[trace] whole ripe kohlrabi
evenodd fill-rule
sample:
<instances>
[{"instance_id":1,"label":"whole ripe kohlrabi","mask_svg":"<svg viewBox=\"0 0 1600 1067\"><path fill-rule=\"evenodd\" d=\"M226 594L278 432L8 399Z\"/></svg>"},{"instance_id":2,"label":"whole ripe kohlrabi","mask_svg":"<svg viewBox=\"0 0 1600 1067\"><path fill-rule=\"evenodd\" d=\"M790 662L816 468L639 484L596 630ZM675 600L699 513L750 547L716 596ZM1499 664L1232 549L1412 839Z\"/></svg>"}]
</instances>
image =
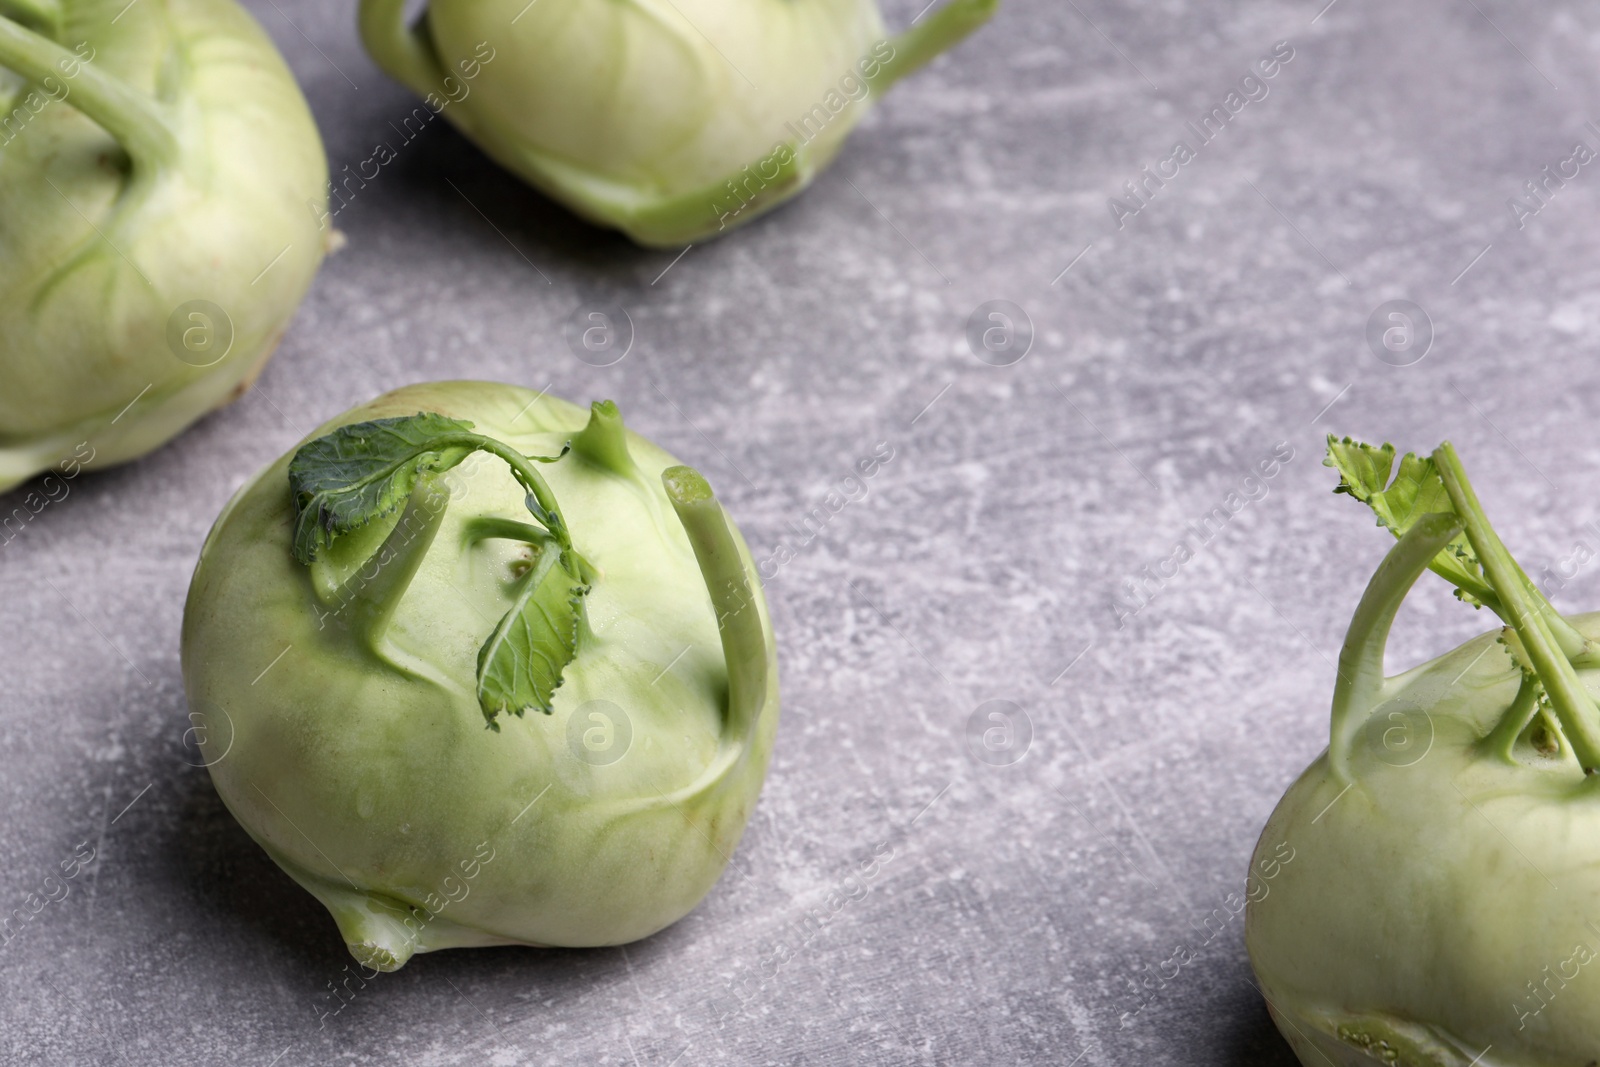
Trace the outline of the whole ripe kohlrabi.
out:
<instances>
[{"instance_id":1,"label":"whole ripe kohlrabi","mask_svg":"<svg viewBox=\"0 0 1600 1067\"><path fill-rule=\"evenodd\" d=\"M1600 615L1561 616L1529 580L1493 531L1449 443L1426 458L1406 454L1395 469L1395 450L1330 439L1329 463L1342 474L1340 490L1368 504L1399 539L1371 580L1355 612L1339 660L1328 748L1289 789L1266 825L1247 883L1246 945L1272 1016L1305 1067L1387 1064L1411 1067L1585 1067L1600 1058L1600 824L1600 707ZM1384 677L1384 649L1396 611L1425 568L1452 582L1461 600L1492 610L1507 625L1398 676ZM1271 857L1286 844L1294 862L1277 866Z\"/></svg>"},{"instance_id":2,"label":"whole ripe kohlrabi","mask_svg":"<svg viewBox=\"0 0 1600 1067\"><path fill-rule=\"evenodd\" d=\"M990 17L999 0L951 0L897 36L888 36L875 0L432 0L419 20L407 25L404 0L361 0L360 25L366 47L380 67L421 96L499 163L592 222L621 230L642 246L673 246L704 239L751 220L797 194L829 163L876 96L965 37Z\"/></svg>"},{"instance_id":3,"label":"whole ripe kohlrabi","mask_svg":"<svg viewBox=\"0 0 1600 1067\"><path fill-rule=\"evenodd\" d=\"M243 486L219 517L201 552L185 608L182 657L186 689L215 787L232 813L275 862L330 910L351 952L365 965L393 971L419 950L502 944L589 946L629 943L680 919L710 890L736 846L762 785L778 715L776 656L767 611L747 548L700 475L624 427L613 403L596 403L590 411L507 384L450 382L406 387L339 416Z\"/></svg>"},{"instance_id":4,"label":"whole ripe kohlrabi","mask_svg":"<svg viewBox=\"0 0 1600 1067\"><path fill-rule=\"evenodd\" d=\"M133 4L92 0L0 0L0 493L66 457L86 441L97 467L141 456L242 391L271 354L323 257L324 244L312 205L326 201L326 165L321 142L301 93L268 36L233 0L178 0Z\"/></svg>"}]
</instances>

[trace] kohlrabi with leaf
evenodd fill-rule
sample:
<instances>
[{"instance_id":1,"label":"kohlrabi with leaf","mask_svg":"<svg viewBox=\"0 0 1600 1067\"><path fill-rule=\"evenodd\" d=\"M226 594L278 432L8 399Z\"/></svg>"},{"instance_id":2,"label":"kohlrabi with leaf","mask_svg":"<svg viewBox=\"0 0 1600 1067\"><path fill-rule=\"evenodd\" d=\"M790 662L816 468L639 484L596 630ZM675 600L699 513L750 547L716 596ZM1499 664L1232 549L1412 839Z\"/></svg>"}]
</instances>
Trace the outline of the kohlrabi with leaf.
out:
<instances>
[{"instance_id":1,"label":"kohlrabi with leaf","mask_svg":"<svg viewBox=\"0 0 1600 1067\"><path fill-rule=\"evenodd\" d=\"M510 385L458 381L406 387L338 417L242 487L207 538L190 590L183 625L183 668L192 717L217 791L241 824L287 873L328 908L355 958L382 971L401 967L414 952L479 945L597 946L631 942L678 920L710 890L737 845L762 783L778 716L776 660L769 618L747 548L702 477L624 426L614 404L597 402L589 411Z\"/></svg>"},{"instance_id":2,"label":"kohlrabi with leaf","mask_svg":"<svg viewBox=\"0 0 1600 1067\"><path fill-rule=\"evenodd\" d=\"M325 236L316 222L326 198L326 164L319 136L295 81L263 30L233 0L176 0L135 4L84 0L0 0L0 492L61 460L86 441L98 466L129 460L154 448L243 390L272 352L323 257Z\"/></svg>"},{"instance_id":3,"label":"kohlrabi with leaf","mask_svg":"<svg viewBox=\"0 0 1600 1067\"><path fill-rule=\"evenodd\" d=\"M1330 439L1328 463L1342 475L1339 490L1368 505L1398 539L1360 599L1339 658L1328 749L1292 785L1267 824L1253 863L1265 870L1280 844L1292 846L1296 860L1249 895L1245 942L1263 993L1280 1030L1307 1067L1384 1064L1435 1067L1584 1067L1600 1057L1600 904L1600 643L1600 615L1561 616L1533 584L1493 530L1451 445L1396 461L1394 449ZM1395 677L1384 676L1384 648L1397 611L1416 580L1429 569L1453 585L1461 600L1497 614L1504 626Z\"/></svg>"},{"instance_id":4,"label":"kohlrabi with leaf","mask_svg":"<svg viewBox=\"0 0 1600 1067\"><path fill-rule=\"evenodd\" d=\"M502 165L592 222L621 230L643 246L672 246L706 239L751 220L799 193L833 159L874 98L972 32L992 15L999 0L948 0L890 37L874 0L432 0L416 23L407 24L405 0L361 0L360 25L365 45L381 68L409 87Z\"/></svg>"}]
</instances>

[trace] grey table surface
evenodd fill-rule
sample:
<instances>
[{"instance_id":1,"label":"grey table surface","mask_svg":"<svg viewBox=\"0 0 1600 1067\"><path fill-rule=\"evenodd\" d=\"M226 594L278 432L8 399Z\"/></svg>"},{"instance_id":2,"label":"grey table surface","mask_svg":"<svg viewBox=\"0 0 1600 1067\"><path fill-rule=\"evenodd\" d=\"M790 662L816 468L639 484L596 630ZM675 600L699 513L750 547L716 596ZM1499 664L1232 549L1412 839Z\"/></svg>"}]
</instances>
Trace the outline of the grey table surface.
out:
<instances>
[{"instance_id":1,"label":"grey table surface","mask_svg":"<svg viewBox=\"0 0 1600 1067\"><path fill-rule=\"evenodd\" d=\"M1220 921L1274 801L1321 747L1342 629L1388 538L1332 487L1318 452L1329 430L1425 447L1454 439L1512 546L1536 577L1594 537L1600 311L1598 189L1588 166L1520 226L1507 201L1581 143L1600 148L1600 8L1478 0L1203 3L1009 0L990 27L887 98L811 192L765 221L686 253L645 251L571 219L435 123L337 219L349 246L329 260L258 388L142 462L82 479L0 551L0 905L10 910L83 841L97 856L71 889L0 951L0 1061L23 1064L896 1064L1292 1064L1251 982L1239 920ZM418 958L322 1019L348 959L329 918L236 827L186 746L178 641L183 597L201 538L234 488L326 417L407 381L500 378L581 400L615 397L634 426L708 472L758 553L795 552L768 588L781 646L784 716L766 789L728 877L682 923L625 950L457 950ZM335 169L364 158L414 102L360 51L351 4L251 0L305 86ZM1280 40L1294 49L1277 78L1137 212L1116 219L1108 200L1161 159ZM1489 625L1430 587L1404 610L1392 655L1413 662ZM1253 499L1131 618L1115 599L1230 491ZM626 359L599 369L572 356L562 326L577 309L623 305L637 333ZM1016 302L1031 321L1032 349L1010 366L979 360L965 337L969 315L995 298ZM1432 340L1380 357L1365 336L1375 309L1401 297L1425 309ZM996 767L974 757L969 723L996 699L1021 711L1017 763ZM895 457L815 538L796 528L880 444ZM1555 596L1565 610L1600 606L1592 565ZM1175 978L1137 988L1182 943L1198 954ZM894 858L864 887L848 875L887 840ZM1274 448L1293 453L1272 479L1247 480ZM921 5L896 0L887 15L904 24Z\"/></svg>"}]
</instances>

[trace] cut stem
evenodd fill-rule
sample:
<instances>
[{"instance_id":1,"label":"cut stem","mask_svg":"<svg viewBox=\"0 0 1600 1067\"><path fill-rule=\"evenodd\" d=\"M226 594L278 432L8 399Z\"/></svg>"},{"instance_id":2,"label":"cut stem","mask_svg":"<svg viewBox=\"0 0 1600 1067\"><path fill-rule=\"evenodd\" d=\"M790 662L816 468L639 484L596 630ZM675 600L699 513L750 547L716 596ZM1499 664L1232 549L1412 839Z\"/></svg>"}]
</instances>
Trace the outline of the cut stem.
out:
<instances>
[{"instance_id":1,"label":"cut stem","mask_svg":"<svg viewBox=\"0 0 1600 1067\"><path fill-rule=\"evenodd\" d=\"M768 680L768 649L758 601L757 579L745 563L722 508L705 479L692 468L677 465L662 472L662 482L693 547L716 613L729 683L728 704L724 721L724 738L742 743L752 739L764 706Z\"/></svg>"},{"instance_id":2,"label":"cut stem","mask_svg":"<svg viewBox=\"0 0 1600 1067\"><path fill-rule=\"evenodd\" d=\"M1368 583L1349 626L1340 654L1331 717L1329 756L1333 774L1343 785L1353 781L1349 766L1352 741L1381 699L1385 682L1384 661L1387 639L1397 611L1417 579L1428 569L1431 561L1464 527L1456 515L1437 513L1420 518L1389 551Z\"/></svg>"},{"instance_id":3,"label":"cut stem","mask_svg":"<svg viewBox=\"0 0 1600 1067\"><path fill-rule=\"evenodd\" d=\"M147 175L176 164L179 157L178 136L157 102L114 76L103 73L81 57L48 38L8 18L0 17L0 63L25 77L45 91L46 79L64 86L62 99L107 131L127 152L137 172Z\"/></svg>"},{"instance_id":4,"label":"cut stem","mask_svg":"<svg viewBox=\"0 0 1600 1067\"><path fill-rule=\"evenodd\" d=\"M1600 713L1555 636L1546 615L1554 609L1527 580L1491 526L1452 447L1447 441L1436 450L1432 458L1486 576L1495 588L1533 668L1548 695L1564 733L1586 774L1600 768Z\"/></svg>"},{"instance_id":5,"label":"cut stem","mask_svg":"<svg viewBox=\"0 0 1600 1067\"><path fill-rule=\"evenodd\" d=\"M592 406L590 418L584 429L572 439L572 448L576 454L612 473L626 477L636 476L638 469L629 451L624 424L617 407L613 400L596 401Z\"/></svg>"}]
</instances>

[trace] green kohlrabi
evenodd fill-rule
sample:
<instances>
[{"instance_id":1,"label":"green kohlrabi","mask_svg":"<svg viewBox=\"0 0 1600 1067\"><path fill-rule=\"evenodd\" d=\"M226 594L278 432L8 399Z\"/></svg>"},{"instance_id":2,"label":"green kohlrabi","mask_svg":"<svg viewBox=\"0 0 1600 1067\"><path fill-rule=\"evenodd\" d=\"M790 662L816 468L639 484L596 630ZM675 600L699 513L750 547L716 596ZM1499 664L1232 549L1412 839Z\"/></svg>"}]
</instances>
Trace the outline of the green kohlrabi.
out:
<instances>
[{"instance_id":1,"label":"green kohlrabi","mask_svg":"<svg viewBox=\"0 0 1600 1067\"><path fill-rule=\"evenodd\" d=\"M698 241L749 221L799 192L831 161L874 97L960 40L989 18L999 0L955 0L920 17L906 33L889 37L874 0L433 0L417 23L406 24L404 0L362 0L360 22L365 45L382 68L418 93L498 162L592 222L622 230L641 245L668 246Z\"/></svg>"},{"instance_id":2,"label":"green kohlrabi","mask_svg":"<svg viewBox=\"0 0 1600 1067\"><path fill-rule=\"evenodd\" d=\"M701 476L626 428L610 401L589 411L506 384L455 382L407 387L340 416L240 489L209 534L190 588L183 624L184 681L214 784L233 815L276 862L331 911L351 952L367 966L393 971L419 950L502 944L590 946L631 942L678 920L708 892L736 847L762 784L779 711L771 626L747 548Z\"/></svg>"},{"instance_id":3,"label":"green kohlrabi","mask_svg":"<svg viewBox=\"0 0 1600 1067\"><path fill-rule=\"evenodd\" d=\"M135 4L89 0L0 0L0 492L50 466L87 441L98 465L125 461L153 449L246 388L277 343L323 257L324 240L309 204L325 199L326 165L320 140L300 91L268 37L233 0L175 0Z\"/></svg>"},{"instance_id":4,"label":"green kohlrabi","mask_svg":"<svg viewBox=\"0 0 1600 1067\"><path fill-rule=\"evenodd\" d=\"M1453 449L1446 443L1426 458L1362 444L1331 439L1328 463L1342 474L1340 489L1367 504L1399 539L1371 580L1355 612L1339 660L1328 749L1294 783L1269 819L1251 871L1274 869L1276 878L1247 883L1246 947L1273 1018L1306 1067L1386 1064L1425 1067L1582 1067L1600 1056L1600 903L1600 684L1600 615L1562 617L1533 585L1491 528ZM1492 610L1506 625L1422 666L1385 678L1383 653L1395 614L1417 578L1428 568L1449 581L1463 600ZM1293 848L1293 865L1273 864L1275 848Z\"/></svg>"}]
</instances>

